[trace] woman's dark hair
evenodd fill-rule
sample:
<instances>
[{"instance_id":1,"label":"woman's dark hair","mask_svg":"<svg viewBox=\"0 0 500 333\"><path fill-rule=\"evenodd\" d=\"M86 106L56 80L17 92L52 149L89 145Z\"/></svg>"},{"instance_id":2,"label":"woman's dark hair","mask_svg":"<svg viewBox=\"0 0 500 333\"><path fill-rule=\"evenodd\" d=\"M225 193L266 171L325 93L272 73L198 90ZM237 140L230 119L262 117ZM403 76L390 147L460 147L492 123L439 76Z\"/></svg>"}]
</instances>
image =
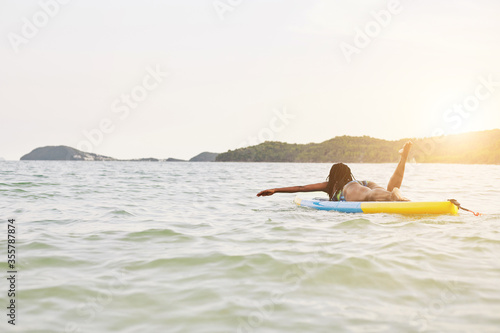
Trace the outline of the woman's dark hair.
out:
<instances>
[{"instance_id":1,"label":"woman's dark hair","mask_svg":"<svg viewBox=\"0 0 500 333\"><path fill-rule=\"evenodd\" d=\"M336 200L336 194L343 189L346 184L354 179L350 169L348 166L342 163L335 163L331 168L329 175L326 179L328 182L326 190L329 196L329 200Z\"/></svg>"}]
</instances>

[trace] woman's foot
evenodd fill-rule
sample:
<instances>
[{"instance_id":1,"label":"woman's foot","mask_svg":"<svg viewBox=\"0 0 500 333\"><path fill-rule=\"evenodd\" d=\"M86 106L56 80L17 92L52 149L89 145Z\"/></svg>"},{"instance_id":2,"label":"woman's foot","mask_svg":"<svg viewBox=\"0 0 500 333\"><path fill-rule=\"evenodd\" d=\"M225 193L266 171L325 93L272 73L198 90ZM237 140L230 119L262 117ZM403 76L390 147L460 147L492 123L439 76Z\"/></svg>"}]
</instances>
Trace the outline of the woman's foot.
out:
<instances>
[{"instance_id":1,"label":"woman's foot","mask_svg":"<svg viewBox=\"0 0 500 333\"><path fill-rule=\"evenodd\" d=\"M413 142L411 141L407 141L409 142L406 142L402 149L399 150L399 155L400 153L401 157L406 159L408 157L409 151L410 151L413 144Z\"/></svg>"},{"instance_id":2,"label":"woman's foot","mask_svg":"<svg viewBox=\"0 0 500 333\"><path fill-rule=\"evenodd\" d=\"M403 196L399 188L395 187L394 187L391 193L390 199L392 200L390 201L411 201Z\"/></svg>"}]
</instances>

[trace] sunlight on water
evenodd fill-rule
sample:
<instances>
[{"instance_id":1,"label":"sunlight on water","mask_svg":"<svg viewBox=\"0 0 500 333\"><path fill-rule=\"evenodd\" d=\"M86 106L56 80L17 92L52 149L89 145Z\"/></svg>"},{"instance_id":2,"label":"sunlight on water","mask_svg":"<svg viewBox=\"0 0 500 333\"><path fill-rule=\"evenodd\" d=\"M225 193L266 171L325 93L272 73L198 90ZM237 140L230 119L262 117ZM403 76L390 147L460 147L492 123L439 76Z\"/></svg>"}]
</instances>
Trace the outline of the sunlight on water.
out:
<instances>
[{"instance_id":1,"label":"sunlight on water","mask_svg":"<svg viewBox=\"0 0 500 333\"><path fill-rule=\"evenodd\" d=\"M395 332L497 332L500 325L500 259L499 166L467 165L409 164L402 188L404 195L415 201L457 199L463 206L486 214L478 218L464 211L457 216L358 215L311 210L293 205L294 194L280 194L265 198L254 197L257 192L266 188L323 182L330 168L329 164L78 162L22 162L0 162L0 210L5 232L8 217L16 219L17 227L19 285L17 329L24 332ZM368 179L385 186L395 164L351 164L356 179ZM4 279L2 301L5 305L7 286ZM1 237L0 247L7 249L6 237ZM4 313L1 325L3 331L7 324ZM5 275L8 268L5 262L0 265Z\"/></svg>"}]
</instances>

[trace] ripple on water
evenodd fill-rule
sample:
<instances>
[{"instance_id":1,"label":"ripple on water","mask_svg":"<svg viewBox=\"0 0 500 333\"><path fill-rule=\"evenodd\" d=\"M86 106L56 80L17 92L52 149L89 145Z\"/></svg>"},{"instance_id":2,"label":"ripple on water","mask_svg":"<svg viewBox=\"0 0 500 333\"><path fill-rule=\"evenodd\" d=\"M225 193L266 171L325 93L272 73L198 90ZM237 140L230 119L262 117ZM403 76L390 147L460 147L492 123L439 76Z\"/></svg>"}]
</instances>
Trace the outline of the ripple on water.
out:
<instances>
[{"instance_id":1,"label":"ripple on water","mask_svg":"<svg viewBox=\"0 0 500 333\"><path fill-rule=\"evenodd\" d=\"M113 210L109 212L108 215L121 216L135 216L135 215L125 210Z\"/></svg>"},{"instance_id":2,"label":"ripple on water","mask_svg":"<svg viewBox=\"0 0 500 333\"><path fill-rule=\"evenodd\" d=\"M23 251L36 250L49 250L58 249L58 247L52 244L46 242L38 241L31 241L33 242L24 243L23 246Z\"/></svg>"},{"instance_id":3,"label":"ripple on water","mask_svg":"<svg viewBox=\"0 0 500 333\"><path fill-rule=\"evenodd\" d=\"M55 267L54 268L66 267L74 269L81 267L85 267L90 263L86 260L80 259L76 259L70 256L54 255L52 251L52 254L47 256L36 256L32 255L28 261L29 267L25 267L28 269L45 268Z\"/></svg>"},{"instance_id":4,"label":"ripple on water","mask_svg":"<svg viewBox=\"0 0 500 333\"><path fill-rule=\"evenodd\" d=\"M353 218L355 219L351 219L343 221L337 224L336 227L338 229L362 229L375 225L372 221L366 218Z\"/></svg>"},{"instance_id":5,"label":"ripple on water","mask_svg":"<svg viewBox=\"0 0 500 333\"><path fill-rule=\"evenodd\" d=\"M178 241L187 241L196 239L196 237L191 236L181 233L175 231L171 229L147 229L142 231L134 232L127 233L121 240L125 241L148 242L156 240L163 240L171 242Z\"/></svg>"}]
</instances>

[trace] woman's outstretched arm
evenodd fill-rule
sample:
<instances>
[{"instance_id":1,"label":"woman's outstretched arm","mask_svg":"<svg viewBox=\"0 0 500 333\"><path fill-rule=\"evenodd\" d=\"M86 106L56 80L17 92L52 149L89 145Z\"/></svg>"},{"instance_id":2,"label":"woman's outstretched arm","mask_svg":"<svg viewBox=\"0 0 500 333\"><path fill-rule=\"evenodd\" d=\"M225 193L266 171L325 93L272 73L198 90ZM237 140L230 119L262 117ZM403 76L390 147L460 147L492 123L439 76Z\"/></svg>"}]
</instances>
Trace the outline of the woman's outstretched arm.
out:
<instances>
[{"instance_id":1,"label":"woman's outstretched arm","mask_svg":"<svg viewBox=\"0 0 500 333\"><path fill-rule=\"evenodd\" d=\"M326 192L326 190L328 182L324 182L320 183L312 184L301 186L297 186L278 188L264 190L258 193L257 196L269 196L274 194L275 193L292 193L301 192L324 191Z\"/></svg>"}]
</instances>

